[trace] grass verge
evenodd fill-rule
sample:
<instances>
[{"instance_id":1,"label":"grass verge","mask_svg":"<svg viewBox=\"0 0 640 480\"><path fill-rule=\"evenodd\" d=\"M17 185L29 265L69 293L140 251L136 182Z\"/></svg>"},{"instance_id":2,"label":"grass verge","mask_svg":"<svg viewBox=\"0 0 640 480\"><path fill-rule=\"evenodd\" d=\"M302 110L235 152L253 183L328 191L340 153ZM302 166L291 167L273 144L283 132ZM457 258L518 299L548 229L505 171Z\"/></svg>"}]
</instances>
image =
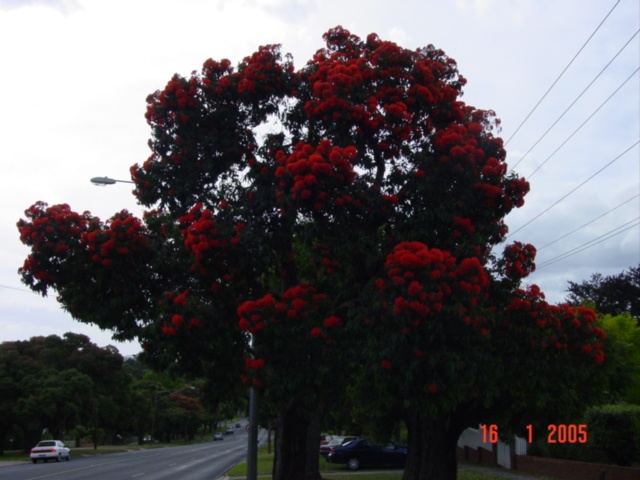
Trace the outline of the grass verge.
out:
<instances>
[{"instance_id":1,"label":"grass verge","mask_svg":"<svg viewBox=\"0 0 640 480\"><path fill-rule=\"evenodd\" d=\"M372 470L363 475L362 472L349 472L344 465L334 464L327 462L321 458L320 461L320 471L324 480L356 480L360 479L375 480L402 480L402 470ZM270 474L272 470L274 455L267 453L265 445L259 449L257 463L257 473L261 480L268 480L272 478ZM470 470L458 470L457 480L505 480L505 476L499 474L503 471L497 471L495 475L489 472L482 472ZM241 462L226 473L233 480L242 480L246 478L246 471L247 467L246 462ZM527 474L526 476L540 478L540 480L554 480L551 478ZM510 473L517 475L517 472L511 471Z\"/></svg>"}]
</instances>

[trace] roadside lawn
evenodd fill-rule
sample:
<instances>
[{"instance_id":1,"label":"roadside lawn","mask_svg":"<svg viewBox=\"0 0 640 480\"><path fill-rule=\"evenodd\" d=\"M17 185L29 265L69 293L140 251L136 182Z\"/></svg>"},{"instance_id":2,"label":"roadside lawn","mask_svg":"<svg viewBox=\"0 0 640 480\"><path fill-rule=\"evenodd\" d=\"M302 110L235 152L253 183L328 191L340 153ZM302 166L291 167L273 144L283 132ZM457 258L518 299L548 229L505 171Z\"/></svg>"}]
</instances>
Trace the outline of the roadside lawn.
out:
<instances>
[{"instance_id":1,"label":"roadside lawn","mask_svg":"<svg viewBox=\"0 0 640 480\"><path fill-rule=\"evenodd\" d=\"M375 469L363 470L368 473L363 475L361 471L351 472L343 465L330 463L320 458L320 471L324 480L355 480L359 479L376 480L402 480L402 470L385 470ZM473 471L473 465L469 463L469 469L465 469L465 464L459 463L458 480L493 480L520 479L556 480L551 477L547 477L530 474L524 474L520 472L483 467L483 471ZM261 480L270 480L274 455L266 452L266 446L259 448L257 464L257 473ZM241 462L226 473L232 480L244 480L246 476L246 462Z\"/></svg>"}]
</instances>

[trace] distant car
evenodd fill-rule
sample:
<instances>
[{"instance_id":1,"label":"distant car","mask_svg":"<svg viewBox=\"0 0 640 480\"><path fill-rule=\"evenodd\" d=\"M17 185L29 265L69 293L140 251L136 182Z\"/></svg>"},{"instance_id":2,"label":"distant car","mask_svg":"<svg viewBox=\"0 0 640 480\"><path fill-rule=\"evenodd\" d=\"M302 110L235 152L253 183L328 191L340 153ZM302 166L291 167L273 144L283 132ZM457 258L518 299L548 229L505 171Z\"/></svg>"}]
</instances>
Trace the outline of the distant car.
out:
<instances>
[{"instance_id":1,"label":"distant car","mask_svg":"<svg viewBox=\"0 0 640 480\"><path fill-rule=\"evenodd\" d=\"M63 442L59 440L45 440L39 442L30 452L30 457L33 463L37 463L38 460L42 460L46 462L51 459L58 462L62 459L69 461L71 457L71 453L69 448L67 448Z\"/></svg>"},{"instance_id":2,"label":"distant car","mask_svg":"<svg viewBox=\"0 0 640 480\"><path fill-rule=\"evenodd\" d=\"M354 436L334 436L325 444L321 444L319 450L321 455L326 458L331 448L344 445L350 442L359 438L360 437Z\"/></svg>"},{"instance_id":3,"label":"distant car","mask_svg":"<svg viewBox=\"0 0 640 480\"><path fill-rule=\"evenodd\" d=\"M220 432L216 432L214 435L214 436L213 440L216 441L220 440L224 440L223 434Z\"/></svg>"},{"instance_id":4,"label":"distant car","mask_svg":"<svg viewBox=\"0 0 640 480\"><path fill-rule=\"evenodd\" d=\"M241 428L241 424L240 423L236 423L235 426L235 428Z\"/></svg>"},{"instance_id":5,"label":"distant car","mask_svg":"<svg viewBox=\"0 0 640 480\"><path fill-rule=\"evenodd\" d=\"M234 433L234 429L233 427L229 427L227 428L225 433L228 434L232 434Z\"/></svg>"},{"instance_id":6,"label":"distant car","mask_svg":"<svg viewBox=\"0 0 640 480\"><path fill-rule=\"evenodd\" d=\"M378 445L371 442L364 438L360 438L342 446L337 446L332 448L327 456L327 460L332 463L345 464L349 470L357 470L363 467L395 467L404 468L407 456L407 448L394 443L389 443L385 445Z\"/></svg>"}]
</instances>

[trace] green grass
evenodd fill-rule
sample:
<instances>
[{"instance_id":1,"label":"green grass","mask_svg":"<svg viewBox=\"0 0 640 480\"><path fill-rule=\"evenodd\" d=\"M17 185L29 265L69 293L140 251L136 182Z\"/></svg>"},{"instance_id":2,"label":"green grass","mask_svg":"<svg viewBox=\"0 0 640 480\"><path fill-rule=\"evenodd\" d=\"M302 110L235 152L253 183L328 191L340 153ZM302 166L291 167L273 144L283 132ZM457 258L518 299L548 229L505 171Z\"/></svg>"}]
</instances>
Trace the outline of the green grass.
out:
<instances>
[{"instance_id":1,"label":"green grass","mask_svg":"<svg viewBox=\"0 0 640 480\"><path fill-rule=\"evenodd\" d=\"M325 480L357 480L366 478L368 480L402 480L402 471L389 471L372 470L371 473L364 475L356 475L349 473L344 465L330 463L321 458L320 461L320 472ZM270 474L272 469L274 454L267 453L265 446L259 448L257 463L257 475L261 476L261 480L266 480L271 479ZM458 471L458 480L506 480L501 476L488 473L469 470ZM246 471L247 467L246 462L241 462L226 473L232 480L240 480L246 478ZM538 477L542 480L546 479L551 480L550 477ZM509 473L519 474L515 470ZM537 475L526 474L533 477Z\"/></svg>"}]
</instances>

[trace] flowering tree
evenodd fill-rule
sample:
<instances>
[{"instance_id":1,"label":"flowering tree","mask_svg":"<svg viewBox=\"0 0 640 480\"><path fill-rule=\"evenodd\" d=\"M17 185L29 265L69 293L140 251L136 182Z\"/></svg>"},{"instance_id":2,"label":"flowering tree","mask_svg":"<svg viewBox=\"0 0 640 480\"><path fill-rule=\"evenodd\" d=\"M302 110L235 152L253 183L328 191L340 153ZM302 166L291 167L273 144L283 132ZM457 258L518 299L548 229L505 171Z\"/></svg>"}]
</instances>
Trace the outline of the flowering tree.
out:
<instances>
[{"instance_id":1,"label":"flowering tree","mask_svg":"<svg viewBox=\"0 0 640 480\"><path fill-rule=\"evenodd\" d=\"M491 250L506 239L505 215L523 204L529 183L508 172L502 140L495 136L499 123L493 112L476 109L460 101L465 82L454 61L432 45L411 51L370 34L364 41L339 26L324 34L325 44L300 71L274 45L264 46L233 68L228 60L209 60L188 78L175 75L163 90L148 96L147 120L152 130L150 159L131 168L139 202L151 209L142 221L123 211L104 224L87 213L78 215L65 206L34 205L19 223L22 241L33 249L21 270L24 281L39 293L55 288L63 305L78 319L114 329L118 336L141 338L150 358L171 358L194 369L235 374L265 391L280 406L274 477L278 479L318 478L316 415L328 406L331 389L341 385L349 365L372 377L377 391L395 399L408 428L410 452L405 479L455 479L455 443L461 430L500 412L507 423L516 426L523 413L561 407L565 411L577 411L588 399L595 382L580 383L604 361L591 311L549 306L537 288L520 289L520 282L534 267L535 248L518 243L508 246L500 259L492 258ZM522 378L522 367L535 378L521 389L509 384ZM96 296L109 304L108 314L88 300ZM260 138L260 126L272 132Z\"/></svg>"}]
</instances>

